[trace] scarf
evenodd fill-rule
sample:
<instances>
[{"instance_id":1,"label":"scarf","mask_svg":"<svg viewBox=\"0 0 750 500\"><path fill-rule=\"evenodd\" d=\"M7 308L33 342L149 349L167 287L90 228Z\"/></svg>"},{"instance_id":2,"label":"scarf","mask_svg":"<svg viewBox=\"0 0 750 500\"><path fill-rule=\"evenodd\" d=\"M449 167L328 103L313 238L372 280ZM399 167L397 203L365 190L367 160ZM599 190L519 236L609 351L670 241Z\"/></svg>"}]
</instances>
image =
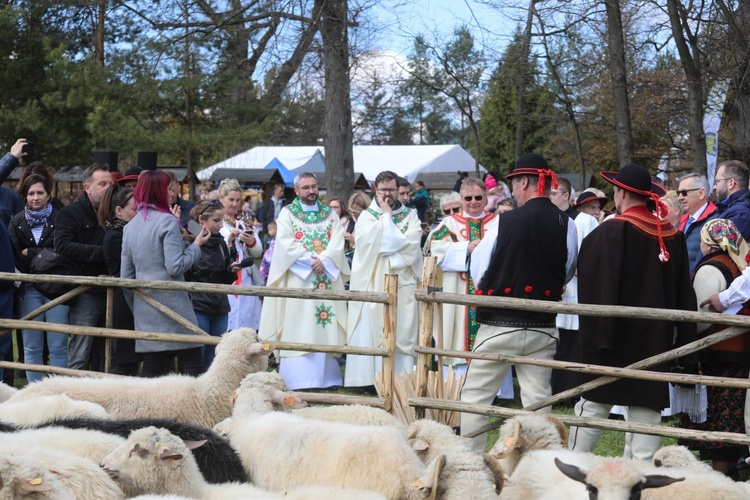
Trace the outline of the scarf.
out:
<instances>
[{"instance_id":1,"label":"scarf","mask_svg":"<svg viewBox=\"0 0 750 500\"><path fill-rule=\"evenodd\" d=\"M728 255L741 271L745 269L747 265L745 260L748 253L748 246L734 222L727 219L713 219L705 223L701 230L701 240L710 247L724 251Z\"/></svg>"},{"instance_id":2,"label":"scarf","mask_svg":"<svg viewBox=\"0 0 750 500\"><path fill-rule=\"evenodd\" d=\"M32 211L27 204L24 209L25 213L25 217L31 228L32 227L45 226L50 215L52 211L52 205L48 202L46 206L42 210L36 211Z\"/></svg>"},{"instance_id":3,"label":"scarf","mask_svg":"<svg viewBox=\"0 0 750 500\"><path fill-rule=\"evenodd\" d=\"M114 229L115 230L122 230L127 223L127 222L124 221L116 217L115 217L110 221L105 222L105 229L108 230Z\"/></svg>"}]
</instances>

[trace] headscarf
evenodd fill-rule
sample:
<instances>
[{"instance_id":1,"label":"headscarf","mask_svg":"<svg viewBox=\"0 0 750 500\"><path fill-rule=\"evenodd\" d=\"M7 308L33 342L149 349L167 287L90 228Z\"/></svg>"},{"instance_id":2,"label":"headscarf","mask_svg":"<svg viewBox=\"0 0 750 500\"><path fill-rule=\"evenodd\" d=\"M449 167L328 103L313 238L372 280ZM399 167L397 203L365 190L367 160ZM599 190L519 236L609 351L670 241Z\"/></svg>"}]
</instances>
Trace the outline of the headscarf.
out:
<instances>
[{"instance_id":1,"label":"headscarf","mask_svg":"<svg viewBox=\"0 0 750 500\"><path fill-rule=\"evenodd\" d=\"M701 241L713 248L719 249L727 253L740 270L744 270L747 266L745 258L749 250L748 246L734 222L727 219L712 219L705 223L701 231Z\"/></svg>"}]
</instances>

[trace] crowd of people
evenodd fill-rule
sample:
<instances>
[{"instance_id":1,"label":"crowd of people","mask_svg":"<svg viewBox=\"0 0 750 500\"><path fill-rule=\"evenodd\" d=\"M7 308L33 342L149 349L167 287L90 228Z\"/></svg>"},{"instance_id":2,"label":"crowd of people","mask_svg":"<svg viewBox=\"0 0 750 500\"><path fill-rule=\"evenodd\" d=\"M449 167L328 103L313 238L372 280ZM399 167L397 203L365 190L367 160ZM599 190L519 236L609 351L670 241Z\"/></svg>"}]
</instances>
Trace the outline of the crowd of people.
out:
<instances>
[{"instance_id":1,"label":"crowd of people","mask_svg":"<svg viewBox=\"0 0 750 500\"><path fill-rule=\"evenodd\" d=\"M386 273L399 275L395 371L413 371L420 313L414 296L425 254L437 257L444 292L550 301L750 314L750 277L747 239L750 235L750 172L743 162L729 161L719 164L712 193L704 175L690 173L679 179L675 191L669 191L641 165L625 165L616 172L601 172L602 180L613 187L613 200L593 187L576 194L568 180L558 176L541 155L529 153L519 157L505 182L490 172L480 179L461 172L453 191L439 198L439 221L432 221L431 196L422 182L411 183L388 170L375 176L373 196L357 191L347 200L334 197L322 202L316 174L300 173L294 180L294 198L286 197L284 184L272 186L266 202L253 204L235 179L201 187L201 200L193 204L179 196L178 181L166 172L134 169L113 177L105 165L93 165L83 172L83 193L66 207L52 197L53 174L39 162L26 164L16 192L0 189L0 254L3 270L37 273L39 262L51 259L87 276L111 275L134 279L323 290L383 291ZM272 297L163 290L116 290L113 328L191 334L196 326L215 337L238 327L254 327L263 339L333 346L381 347L384 321L382 304L307 298ZM442 309L442 336L435 342L454 351L523 356L622 367L678 347L718 330L714 325L601 316L589 317L532 311L446 304ZM607 418L614 406L622 407L625 420L652 424L661 422L661 409L681 407L681 427L745 433L746 390L707 387L705 400L692 409L679 400L687 393L660 382L623 379L587 392L575 404L575 415ZM279 370L290 388L371 387L382 362L379 357L278 351ZM213 347L187 343L119 339L115 342L113 372L151 377L170 372L198 375L206 370L214 357ZM26 363L43 364L47 348L50 366L102 370L103 348L94 337L23 329L20 338ZM649 368L747 379L750 371L750 345L742 336L719 343L699 354ZM511 364L496 361L445 357L444 364L465 375L461 401L487 405L512 389ZM515 366L523 406L532 405L595 377L530 365ZM95 287L33 318L51 323L104 327L105 290ZM17 317L25 317L60 294L31 282L14 291L11 282L0 282L0 314L13 318L13 296L17 303ZM722 472L733 475L746 449L724 443L692 441L687 443ZM624 456L648 461L659 446L659 437L628 433ZM573 427L570 438L571 449L592 451L601 431ZM0 161L0 177L7 176L23 156L21 138ZM467 434L487 424L487 416L463 413L460 433ZM0 336L0 355L10 350L10 335ZM472 447L484 451L485 437L473 438ZM41 380L42 373L27 371L28 381ZM155 303L169 306L171 315L159 310Z\"/></svg>"}]
</instances>

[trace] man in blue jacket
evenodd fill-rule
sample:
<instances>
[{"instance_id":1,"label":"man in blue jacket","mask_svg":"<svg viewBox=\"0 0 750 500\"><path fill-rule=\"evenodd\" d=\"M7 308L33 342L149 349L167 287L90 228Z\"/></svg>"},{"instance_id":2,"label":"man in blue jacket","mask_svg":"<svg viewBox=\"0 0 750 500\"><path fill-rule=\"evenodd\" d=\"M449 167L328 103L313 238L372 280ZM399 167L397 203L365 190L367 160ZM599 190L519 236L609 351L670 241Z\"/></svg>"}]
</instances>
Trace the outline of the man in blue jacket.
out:
<instances>
[{"instance_id":1,"label":"man in blue jacket","mask_svg":"<svg viewBox=\"0 0 750 500\"><path fill-rule=\"evenodd\" d=\"M746 164L737 160L730 160L721 163L717 169L713 187L718 201L717 206L718 218L732 220L747 241L750 236L750 191L748 187L750 180L750 172Z\"/></svg>"}]
</instances>

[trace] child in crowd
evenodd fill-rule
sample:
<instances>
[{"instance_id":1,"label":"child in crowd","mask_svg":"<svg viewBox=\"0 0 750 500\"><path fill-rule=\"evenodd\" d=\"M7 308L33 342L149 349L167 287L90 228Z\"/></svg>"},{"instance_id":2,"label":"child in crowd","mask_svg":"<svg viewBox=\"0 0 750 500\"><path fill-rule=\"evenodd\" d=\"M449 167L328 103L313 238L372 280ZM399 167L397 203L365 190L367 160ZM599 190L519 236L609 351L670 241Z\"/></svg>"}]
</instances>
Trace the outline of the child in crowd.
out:
<instances>
[{"instance_id":1,"label":"child in crowd","mask_svg":"<svg viewBox=\"0 0 750 500\"><path fill-rule=\"evenodd\" d=\"M201 200L191 211L190 215L192 219L211 233L209 239L202 245L200 258L186 274L186 281L220 284L232 284L236 278L237 269L233 265L226 242L219 232L223 225L225 210L220 200ZM230 306L227 294L200 293L194 292L192 296L193 307L199 327L213 336L220 336L227 331ZM203 352L204 368L206 371L213 360L215 352L215 346L206 345Z\"/></svg>"},{"instance_id":2,"label":"child in crowd","mask_svg":"<svg viewBox=\"0 0 750 500\"><path fill-rule=\"evenodd\" d=\"M260 273L263 279L263 284L266 285L267 283L273 253L275 246L275 239L277 228L276 222L269 222L268 227L267 241L268 247L263 255L260 268Z\"/></svg>"}]
</instances>

